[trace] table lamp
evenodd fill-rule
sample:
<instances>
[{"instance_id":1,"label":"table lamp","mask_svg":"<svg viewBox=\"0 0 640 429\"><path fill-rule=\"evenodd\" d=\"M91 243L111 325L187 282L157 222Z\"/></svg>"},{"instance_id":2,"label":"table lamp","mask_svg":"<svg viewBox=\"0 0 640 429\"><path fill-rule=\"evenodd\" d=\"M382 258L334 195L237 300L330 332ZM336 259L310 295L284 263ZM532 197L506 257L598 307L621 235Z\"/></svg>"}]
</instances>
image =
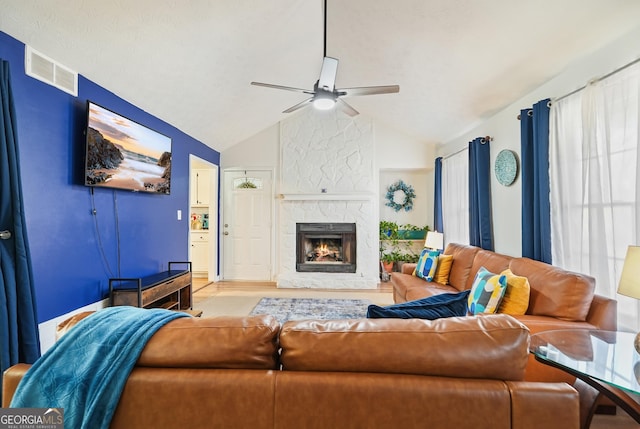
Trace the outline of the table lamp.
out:
<instances>
[{"instance_id":1,"label":"table lamp","mask_svg":"<svg viewBox=\"0 0 640 429\"><path fill-rule=\"evenodd\" d=\"M628 296L633 298L640 299L640 246L629 246L627 251L617 292L622 295ZM637 334L634 344L637 352L640 353L640 333Z\"/></svg>"},{"instance_id":2,"label":"table lamp","mask_svg":"<svg viewBox=\"0 0 640 429\"><path fill-rule=\"evenodd\" d=\"M431 231L427 233L424 247L427 248L437 250L442 250L444 245L443 240L443 234L439 232L435 231Z\"/></svg>"}]
</instances>

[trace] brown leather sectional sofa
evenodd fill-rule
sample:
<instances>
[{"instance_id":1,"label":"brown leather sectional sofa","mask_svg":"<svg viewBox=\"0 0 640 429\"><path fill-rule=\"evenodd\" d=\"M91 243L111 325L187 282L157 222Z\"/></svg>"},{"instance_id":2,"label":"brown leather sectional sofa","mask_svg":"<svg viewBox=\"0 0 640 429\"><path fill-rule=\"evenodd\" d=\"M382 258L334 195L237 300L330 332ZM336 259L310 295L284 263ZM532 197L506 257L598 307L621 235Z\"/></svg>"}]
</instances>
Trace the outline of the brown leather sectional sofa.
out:
<instances>
[{"instance_id":1,"label":"brown leather sectional sofa","mask_svg":"<svg viewBox=\"0 0 640 429\"><path fill-rule=\"evenodd\" d=\"M482 267L494 273L500 273L509 267L515 275L527 277L530 285L530 301L525 315L513 316L529 328L531 334L543 331L557 329L597 329L615 331L617 327L617 301L594 294L595 280L589 276L567 271L555 266L526 258L513 257L481 249L477 247L452 243L447 246L444 253L454 256L447 286L411 275L416 264L403 264L402 273L393 273L391 278L395 303L410 301L442 293L460 292L471 288L477 271ZM573 378L562 372L540 363L530 356L526 371L525 379L532 381L563 381L572 382Z\"/></svg>"},{"instance_id":2,"label":"brown leather sectional sofa","mask_svg":"<svg viewBox=\"0 0 640 429\"><path fill-rule=\"evenodd\" d=\"M129 377L111 423L111 428L183 428L187 427L218 428L307 428L425 428L438 429L459 428L573 429L579 427L579 400L577 392L566 383L542 383L522 381L528 355L529 331L509 315L441 319L433 321L419 320L379 319L290 321L281 326L272 316L185 318L173 320L159 330L147 344ZM7 406L28 365L20 364L9 369L4 375L3 406Z\"/></svg>"}]
</instances>

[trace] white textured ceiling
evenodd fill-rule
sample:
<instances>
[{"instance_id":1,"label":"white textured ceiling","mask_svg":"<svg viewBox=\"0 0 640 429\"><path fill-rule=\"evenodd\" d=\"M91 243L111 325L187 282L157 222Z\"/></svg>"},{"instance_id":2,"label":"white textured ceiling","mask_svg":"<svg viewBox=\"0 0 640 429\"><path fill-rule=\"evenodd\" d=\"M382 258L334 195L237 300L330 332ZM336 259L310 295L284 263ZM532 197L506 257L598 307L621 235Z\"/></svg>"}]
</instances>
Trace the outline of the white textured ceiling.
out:
<instances>
[{"instance_id":1,"label":"white textured ceiling","mask_svg":"<svg viewBox=\"0 0 640 429\"><path fill-rule=\"evenodd\" d=\"M0 0L0 30L14 37L217 150L222 150L271 126L287 116L280 112L306 98L303 94L250 86L251 80L311 89L319 74L323 53L322 0ZM561 72L569 63L594 51L640 25L640 0L328 0L327 55L339 58L337 87L400 84L400 94L353 97L344 99L361 112L427 143L447 142Z\"/></svg>"}]
</instances>

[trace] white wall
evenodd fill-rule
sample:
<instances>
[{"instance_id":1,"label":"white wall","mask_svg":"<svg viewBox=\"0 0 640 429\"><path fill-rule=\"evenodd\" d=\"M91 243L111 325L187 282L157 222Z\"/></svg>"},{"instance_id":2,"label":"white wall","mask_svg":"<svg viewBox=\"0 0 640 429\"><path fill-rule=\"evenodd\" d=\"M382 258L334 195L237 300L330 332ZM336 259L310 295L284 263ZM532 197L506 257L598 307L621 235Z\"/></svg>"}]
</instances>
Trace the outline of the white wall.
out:
<instances>
[{"instance_id":1,"label":"white wall","mask_svg":"<svg viewBox=\"0 0 640 429\"><path fill-rule=\"evenodd\" d=\"M435 146L403 133L385 124L378 121L375 127L376 160L379 171L378 184L379 194L380 220L394 221L400 224L427 225L433 230L433 204L434 178L433 173L435 154ZM417 195L414 201L414 210L407 212L402 211L396 212L385 205L387 201L385 197L387 187L400 179L412 186Z\"/></svg>"},{"instance_id":2,"label":"white wall","mask_svg":"<svg viewBox=\"0 0 640 429\"><path fill-rule=\"evenodd\" d=\"M494 243L496 251L514 256L521 256L521 186L520 175L511 187L504 187L498 183L493 172L495 158L502 149L511 149L520 156L520 122L516 119L521 109L529 107L534 103L543 99L560 97L585 85L588 81L606 74L640 57L640 46L637 42L640 38L640 26L631 33L608 46L568 66L565 71L520 99L470 131L438 147L437 151L440 156L450 154L463 147L474 138L488 135L494 138L491 144L491 163L492 173L491 190L494 227Z\"/></svg>"},{"instance_id":3,"label":"white wall","mask_svg":"<svg viewBox=\"0 0 640 429\"><path fill-rule=\"evenodd\" d=\"M427 143L416 138L403 133L377 120L374 131L375 135L376 155L378 168L383 169L425 169L432 170L434 166L435 152L435 145Z\"/></svg>"},{"instance_id":4,"label":"white wall","mask_svg":"<svg viewBox=\"0 0 640 429\"><path fill-rule=\"evenodd\" d=\"M391 221L399 224L411 224L419 226L427 225L433 230L433 170L424 168L426 169L381 169L379 177L379 187L378 192L380 199L380 220ZM408 212L401 210L396 212L393 208L386 206L387 200L386 198L387 188L399 180L401 180L406 184L412 186L416 195L413 201L413 210Z\"/></svg>"},{"instance_id":5,"label":"white wall","mask_svg":"<svg viewBox=\"0 0 640 429\"><path fill-rule=\"evenodd\" d=\"M235 167L255 167L264 167L275 168L278 166L279 154L279 143L280 127L278 123L243 141L221 152L220 163L221 169L225 169Z\"/></svg>"}]
</instances>

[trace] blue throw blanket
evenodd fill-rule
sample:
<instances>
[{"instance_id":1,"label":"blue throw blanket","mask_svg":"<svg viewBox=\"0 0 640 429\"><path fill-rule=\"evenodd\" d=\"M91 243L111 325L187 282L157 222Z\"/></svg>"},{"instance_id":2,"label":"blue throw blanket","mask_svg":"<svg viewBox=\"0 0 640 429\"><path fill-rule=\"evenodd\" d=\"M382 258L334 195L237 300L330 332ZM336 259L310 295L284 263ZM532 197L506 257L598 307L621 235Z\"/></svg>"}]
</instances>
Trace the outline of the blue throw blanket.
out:
<instances>
[{"instance_id":1,"label":"blue throw blanket","mask_svg":"<svg viewBox=\"0 0 640 429\"><path fill-rule=\"evenodd\" d=\"M127 379L145 345L157 330L171 320L189 315L183 313L159 309L144 309L121 306L105 308L82 320L62 338L30 368L21 381L11 403L11 407L64 408L64 428L108 428Z\"/></svg>"}]
</instances>

